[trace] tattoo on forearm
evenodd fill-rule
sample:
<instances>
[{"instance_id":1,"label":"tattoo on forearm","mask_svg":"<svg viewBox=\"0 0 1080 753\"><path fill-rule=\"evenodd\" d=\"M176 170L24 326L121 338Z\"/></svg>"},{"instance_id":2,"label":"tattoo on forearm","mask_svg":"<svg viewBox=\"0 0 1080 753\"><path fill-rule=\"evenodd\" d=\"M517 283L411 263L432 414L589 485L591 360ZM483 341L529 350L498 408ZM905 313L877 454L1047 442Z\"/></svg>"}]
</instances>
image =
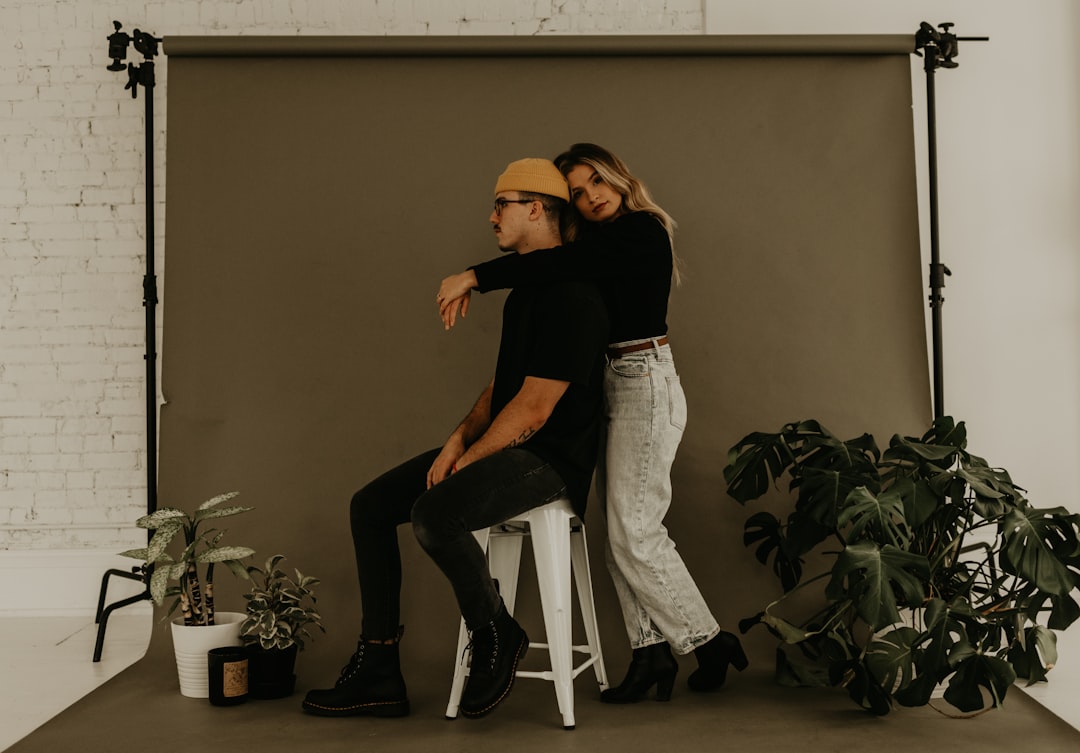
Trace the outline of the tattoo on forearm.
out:
<instances>
[{"instance_id":1,"label":"tattoo on forearm","mask_svg":"<svg viewBox=\"0 0 1080 753\"><path fill-rule=\"evenodd\" d=\"M528 428L523 431L519 437L511 441L504 449L512 448L524 443L535 433L535 429L531 428Z\"/></svg>"}]
</instances>

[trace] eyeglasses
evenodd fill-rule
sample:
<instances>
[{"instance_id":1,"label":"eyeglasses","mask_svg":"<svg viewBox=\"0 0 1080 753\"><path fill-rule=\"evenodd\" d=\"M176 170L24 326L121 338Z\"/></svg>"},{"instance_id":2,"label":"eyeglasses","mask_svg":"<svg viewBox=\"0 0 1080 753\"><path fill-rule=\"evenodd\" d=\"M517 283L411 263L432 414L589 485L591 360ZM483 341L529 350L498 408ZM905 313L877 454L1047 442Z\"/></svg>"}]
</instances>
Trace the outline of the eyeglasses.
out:
<instances>
[{"instance_id":1,"label":"eyeglasses","mask_svg":"<svg viewBox=\"0 0 1080 753\"><path fill-rule=\"evenodd\" d=\"M496 217L500 217L503 210L508 204L527 204L532 203L536 199L519 199L513 200L502 198L497 198L494 202L494 212Z\"/></svg>"}]
</instances>

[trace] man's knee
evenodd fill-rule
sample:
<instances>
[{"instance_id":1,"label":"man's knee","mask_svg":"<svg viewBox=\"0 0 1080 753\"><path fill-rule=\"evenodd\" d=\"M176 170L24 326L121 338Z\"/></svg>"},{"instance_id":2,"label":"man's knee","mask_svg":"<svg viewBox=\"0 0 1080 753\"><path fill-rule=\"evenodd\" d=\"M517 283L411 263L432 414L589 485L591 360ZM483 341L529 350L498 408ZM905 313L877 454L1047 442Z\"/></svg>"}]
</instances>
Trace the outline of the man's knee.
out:
<instances>
[{"instance_id":1,"label":"man's knee","mask_svg":"<svg viewBox=\"0 0 1080 753\"><path fill-rule=\"evenodd\" d=\"M447 503L446 496L436 487L422 494L413 506L411 513L411 521L414 533L418 541L425 550L429 551L437 547L453 535L453 518L448 513L452 508Z\"/></svg>"}]
</instances>

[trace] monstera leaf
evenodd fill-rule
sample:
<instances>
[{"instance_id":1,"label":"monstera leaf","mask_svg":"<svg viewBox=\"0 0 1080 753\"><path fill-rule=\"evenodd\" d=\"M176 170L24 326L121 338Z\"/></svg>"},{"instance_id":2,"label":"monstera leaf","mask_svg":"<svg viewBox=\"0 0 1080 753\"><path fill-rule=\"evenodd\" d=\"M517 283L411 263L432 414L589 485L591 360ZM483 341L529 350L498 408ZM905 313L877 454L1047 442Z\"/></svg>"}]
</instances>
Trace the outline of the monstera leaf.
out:
<instances>
[{"instance_id":1,"label":"monstera leaf","mask_svg":"<svg viewBox=\"0 0 1080 753\"><path fill-rule=\"evenodd\" d=\"M865 488L866 483L872 484L875 490L879 488L874 475L869 476L864 473L846 473L841 470L808 468L803 473L799 487L799 493L796 509L809 517L822 526L832 528L839 526L838 517L849 495L857 488Z\"/></svg>"},{"instance_id":2,"label":"monstera leaf","mask_svg":"<svg viewBox=\"0 0 1080 753\"><path fill-rule=\"evenodd\" d=\"M725 480L728 484L727 491L732 498L744 504L765 494L772 482L782 474L794 460L793 454L781 435L757 432L749 435L728 451L728 463L723 472Z\"/></svg>"},{"instance_id":3,"label":"monstera leaf","mask_svg":"<svg viewBox=\"0 0 1080 753\"><path fill-rule=\"evenodd\" d=\"M790 644L796 644L804 641L814 632L795 625L788 621L773 614L766 610L761 617L761 621L772 629L777 636L785 643Z\"/></svg>"},{"instance_id":4,"label":"monstera leaf","mask_svg":"<svg viewBox=\"0 0 1080 753\"><path fill-rule=\"evenodd\" d=\"M723 470L729 496L744 504L763 495L772 482L797 465L799 473L793 474L792 488L806 483L804 476L813 476L812 471L830 471L845 478L841 484L849 490L862 483L868 483L877 477L876 464L880 454L872 436L865 434L855 439L842 442L815 420L788 423L777 433L756 432L748 435L728 451L728 464ZM817 504L819 494L822 500L828 497L826 488L811 494ZM848 479L863 475L863 481L854 482ZM835 497L841 502L847 491Z\"/></svg>"},{"instance_id":5,"label":"monstera leaf","mask_svg":"<svg viewBox=\"0 0 1080 753\"><path fill-rule=\"evenodd\" d=\"M864 708L880 716L888 714L891 709L891 701L888 691L881 687L864 664L855 659L839 662L835 662L830 665L830 679L834 685L840 685L846 688L850 698Z\"/></svg>"},{"instance_id":6,"label":"monstera leaf","mask_svg":"<svg viewBox=\"0 0 1080 753\"><path fill-rule=\"evenodd\" d=\"M1005 543L1002 553L1002 566L1008 571L1032 581L1038 588L1051 594L1062 596L1069 594L1078 582L1077 574L1070 570L1066 563L1077 551L1076 521L1080 516L1071 515L1063 507L1048 509L1016 509L1009 513L1002 522L1002 534Z\"/></svg>"},{"instance_id":7,"label":"monstera leaf","mask_svg":"<svg viewBox=\"0 0 1080 753\"><path fill-rule=\"evenodd\" d=\"M923 443L955 447L963 450L967 445L966 424L962 421L957 422L950 416L943 416L935 419L930 429L922 438Z\"/></svg>"},{"instance_id":8,"label":"monstera leaf","mask_svg":"<svg viewBox=\"0 0 1080 753\"><path fill-rule=\"evenodd\" d=\"M832 599L848 598L854 602L858 615L875 631L899 621L896 597L893 590L894 586L902 592L908 604L920 604L923 600L925 580L929 577L929 564L924 556L904 551L892 545L880 547L873 541L865 540L848 545L839 556L832 570L832 577L826 588L826 597Z\"/></svg>"},{"instance_id":9,"label":"monstera leaf","mask_svg":"<svg viewBox=\"0 0 1080 753\"><path fill-rule=\"evenodd\" d=\"M942 498L932 490L928 482L921 478L899 477L888 490L897 494L901 498L904 509L904 517L909 527L915 529L922 525L933 516L942 503Z\"/></svg>"},{"instance_id":10,"label":"monstera leaf","mask_svg":"<svg viewBox=\"0 0 1080 753\"><path fill-rule=\"evenodd\" d=\"M993 706L1000 706L1009 688L1016 681L1016 674L1012 666L1006 661L990 655L973 651L957 665L955 673L949 682L944 695L945 700L963 712L973 712L982 709L985 705L980 688L984 688L990 692Z\"/></svg>"},{"instance_id":11,"label":"monstera leaf","mask_svg":"<svg viewBox=\"0 0 1080 753\"><path fill-rule=\"evenodd\" d=\"M923 615L925 627L925 636L922 642L922 653L927 661L924 667L938 667L943 673L951 668L951 660L957 653L966 651L970 644L964 620L977 619L978 614L964 599L958 599L950 605L938 597L927 602Z\"/></svg>"},{"instance_id":12,"label":"monstera leaf","mask_svg":"<svg viewBox=\"0 0 1080 753\"><path fill-rule=\"evenodd\" d=\"M905 706L921 706L927 704L939 683L953 671L953 663L972 652L964 620L976 617L976 613L964 600L958 600L951 606L938 597L928 600L922 612L924 631L913 643L913 658L915 677L909 684L893 693L895 700Z\"/></svg>"},{"instance_id":13,"label":"monstera leaf","mask_svg":"<svg viewBox=\"0 0 1080 753\"><path fill-rule=\"evenodd\" d=\"M915 463L922 461L929 461L942 468L947 467L952 464L952 460L959 451L957 447L953 446L927 443L895 435L892 439L889 447L882 456L887 460L902 460Z\"/></svg>"},{"instance_id":14,"label":"monstera leaf","mask_svg":"<svg viewBox=\"0 0 1080 753\"><path fill-rule=\"evenodd\" d=\"M1051 600L1053 607L1047 624L1049 628L1056 630L1063 630L1067 628L1080 618L1080 607L1070 595L1052 595Z\"/></svg>"},{"instance_id":15,"label":"monstera leaf","mask_svg":"<svg viewBox=\"0 0 1080 753\"><path fill-rule=\"evenodd\" d=\"M867 649L865 660L868 669L879 685L889 693L893 693L906 687L915 679L915 644L922 635L919 631L906 626L897 628L876 637L871 641Z\"/></svg>"},{"instance_id":16,"label":"monstera leaf","mask_svg":"<svg viewBox=\"0 0 1080 753\"><path fill-rule=\"evenodd\" d=\"M770 513L760 512L748 519L744 527L743 543L747 546L758 544L754 554L760 563L767 564L771 555L773 562L772 569L779 579L785 592L792 590L799 582L802 576L802 561L797 555L791 556L786 547L781 522Z\"/></svg>"},{"instance_id":17,"label":"monstera leaf","mask_svg":"<svg viewBox=\"0 0 1080 753\"><path fill-rule=\"evenodd\" d=\"M980 458L969 456L968 461L956 472L956 476L967 484L974 498L973 505L976 512L983 517L989 519L998 517L1026 503L1020 489L1013 485L1008 473L1004 470L991 468Z\"/></svg>"},{"instance_id":18,"label":"monstera leaf","mask_svg":"<svg viewBox=\"0 0 1080 753\"><path fill-rule=\"evenodd\" d=\"M1047 679L1047 672L1054 667L1057 661L1056 636L1052 630L1040 625L1032 625L1024 632L1022 641L1018 641L1009 651L1008 657L1014 668L1018 677L1026 679L1029 686Z\"/></svg>"},{"instance_id":19,"label":"monstera leaf","mask_svg":"<svg viewBox=\"0 0 1080 753\"><path fill-rule=\"evenodd\" d=\"M796 649L786 645L782 645L777 649L776 656L775 680L779 685L789 687L819 687L823 688L831 686L828 663L823 661L819 658L811 658Z\"/></svg>"},{"instance_id":20,"label":"monstera leaf","mask_svg":"<svg viewBox=\"0 0 1080 753\"><path fill-rule=\"evenodd\" d=\"M799 447L799 465L801 469L837 470L847 475L861 474L873 477L877 475L877 468L876 464L880 457L880 452L872 436L865 433L858 437L848 440L840 440L816 421L804 421L797 425L798 432L790 434L787 438L790 445Z\"/></svg>"},{"instance_id":21,"label":"monstera leaf","mask_svg":"<svg viewBox=\"0 0 1080 753\"><path fill-rule=\"evenodd\" d=\"M905 548L910 541L910 531L906 525L903 499L898 491L890 490L876 496L865 487L859 487L851 492L845 500L845 505L838 518L837 525L841 528L847 526L846 535L849 540L868 538L878 541L886 541L896 547Z\"/></svg>"}]
</instances>

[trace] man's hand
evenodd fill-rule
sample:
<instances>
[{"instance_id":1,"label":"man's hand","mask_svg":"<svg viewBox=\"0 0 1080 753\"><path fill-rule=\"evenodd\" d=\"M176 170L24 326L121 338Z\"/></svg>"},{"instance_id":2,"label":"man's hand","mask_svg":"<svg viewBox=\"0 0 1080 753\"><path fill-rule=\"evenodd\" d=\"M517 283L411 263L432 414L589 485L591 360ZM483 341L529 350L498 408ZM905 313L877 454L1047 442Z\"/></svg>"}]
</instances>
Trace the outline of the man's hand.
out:
<instances>
[{"instance_id":1,"label":"man's hand","mask_svg":"<svg viewBox=\"0 0 1080 753\"><path fill-rule=\"evenodd\" d=\"M466 270L465 272L453 275L443 279L440 285L436 300L440 310L440 316L447 331L455 325L459 311L462 318L466 316L471 296L472 289L478 284L474 270Z\"/></svg>"},{"instance_id":2,"label":"man's hand","mask_svg":"<svg viewBox=\"0 0 1080 753\"><path fill-rule=\"evenodd\" d=\"M427 488L429 489L447 478L454 470L454 465L466 450L464 443L455 431L446 442L427 473Z\"/></svg>"}]
</instances>

